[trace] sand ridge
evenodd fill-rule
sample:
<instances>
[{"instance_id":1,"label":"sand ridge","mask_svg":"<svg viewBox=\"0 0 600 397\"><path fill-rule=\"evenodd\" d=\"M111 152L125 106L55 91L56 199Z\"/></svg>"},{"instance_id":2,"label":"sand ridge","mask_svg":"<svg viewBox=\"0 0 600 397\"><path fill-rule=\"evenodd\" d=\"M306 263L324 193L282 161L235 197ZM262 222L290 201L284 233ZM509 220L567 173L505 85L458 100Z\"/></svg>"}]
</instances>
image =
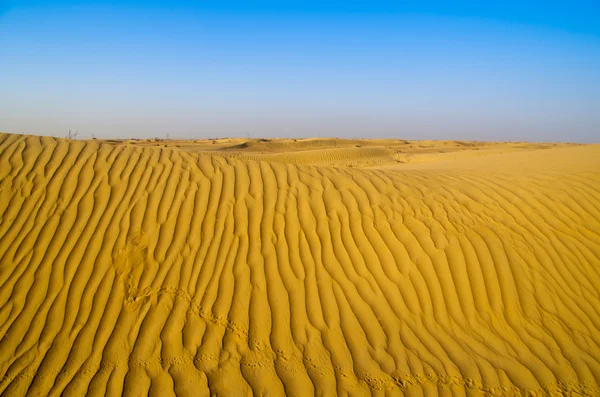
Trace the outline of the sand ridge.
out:
<instances>
[{"instance_id":1,"label":"sand ridge","mask_svg":"<svg viewBox=\"0 0 600 397\"><path fill-rule=\"evenodd\" d=\"M99 141L104 143L137 147L155 147L248 160L279 162L288 164L344 167L371 168L386 166L403 166L407 164L416 165L424 163L451 161L458 159L470 159L495 154L570 147L578 145L567 143L544 143L460 141L415 141L400 139L353 139L319 138L295 139L284 138L264 139L220 138L222 139L184 140L166 140L162 139L140 140L117 140Z\"/></svg>"},{"instance_id":2,"label":"sand ridge","mask_svg":"<svg viewBox=\"0 0 600 397\"><path fill-rule=\"evenodd\" d=\"M472 149L443 151L431 143L439 155L421 165L402 161L403 151L388 142L339 144L311 143L304 156L294 149L266 152L261 142L252 150L197 147L175 143L78 141L4 134L0 136L0 392L4 395L353 395L599 395L600 373L600 146L496 145L475 156Z\"/></svg>"}]
</instances>

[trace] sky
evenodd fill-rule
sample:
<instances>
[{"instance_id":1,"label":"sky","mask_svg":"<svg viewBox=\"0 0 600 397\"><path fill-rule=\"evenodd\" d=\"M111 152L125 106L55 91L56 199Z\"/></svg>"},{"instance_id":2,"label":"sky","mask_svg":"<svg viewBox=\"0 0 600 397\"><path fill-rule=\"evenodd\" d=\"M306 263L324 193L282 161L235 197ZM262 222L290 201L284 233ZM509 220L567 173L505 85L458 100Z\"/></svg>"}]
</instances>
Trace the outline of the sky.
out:
<instances>
[{"instance_id":1,"label":"sky","mask_svg":"<svg viewBox=\"0 0 600 397\"><path fill-rule=\"evenodd\" d=\"M166 1L0 0L0 131L65 137L69 130L78 131L78 138L105 137L109 138L320 137L494 140L600 142L600 1L412 1Z\"/></svg>"}]
</instances>

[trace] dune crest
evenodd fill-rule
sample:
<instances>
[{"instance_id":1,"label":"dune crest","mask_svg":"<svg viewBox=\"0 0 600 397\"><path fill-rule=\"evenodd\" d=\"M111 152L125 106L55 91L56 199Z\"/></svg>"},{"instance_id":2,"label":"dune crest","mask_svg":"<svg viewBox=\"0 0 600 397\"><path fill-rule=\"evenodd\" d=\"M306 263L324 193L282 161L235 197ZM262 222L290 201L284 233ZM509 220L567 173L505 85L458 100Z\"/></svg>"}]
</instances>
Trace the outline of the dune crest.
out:
<instances>
[{"instance_id":1,"label":"dune crest","mask_svg":"<svg viewBox=\"0 0 600 397\"><path fill-rule=\"evenodd\" d=\"M347 149L332 148L319 141L305 152L245 154L171 147L0 134L0 394L5 395L298 395L470 395L600 395L600 146L590 145L503 152L495 147L490 155L460 155L457 161L442 152L422 166L404 162L407 154L385 142L371 147L352 142ZM364 156L354 169L353 156Z\"/></svg>"}]
</instances>

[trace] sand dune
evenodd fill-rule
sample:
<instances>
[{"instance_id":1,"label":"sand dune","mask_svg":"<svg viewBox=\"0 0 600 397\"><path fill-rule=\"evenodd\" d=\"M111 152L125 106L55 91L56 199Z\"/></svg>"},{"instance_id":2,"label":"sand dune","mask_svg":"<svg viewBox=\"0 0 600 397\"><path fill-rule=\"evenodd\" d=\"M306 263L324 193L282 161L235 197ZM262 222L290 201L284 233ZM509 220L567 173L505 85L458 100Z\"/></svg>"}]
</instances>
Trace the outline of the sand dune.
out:
<instances>
[{"instance_id":1,"label":"sand dune","mask_svg":"<svg viewBox=\"0 0 600 397\"><path fill-rule=\"evenodd\" d=\"M543 145L397 141L283 140L272 142L235 140L223 141L78 141L0 134L0 393L4 395L115 395L192 396L291 395L459 396L510 395L600 395L600 145Z\"/></svg>"}]
</instances>

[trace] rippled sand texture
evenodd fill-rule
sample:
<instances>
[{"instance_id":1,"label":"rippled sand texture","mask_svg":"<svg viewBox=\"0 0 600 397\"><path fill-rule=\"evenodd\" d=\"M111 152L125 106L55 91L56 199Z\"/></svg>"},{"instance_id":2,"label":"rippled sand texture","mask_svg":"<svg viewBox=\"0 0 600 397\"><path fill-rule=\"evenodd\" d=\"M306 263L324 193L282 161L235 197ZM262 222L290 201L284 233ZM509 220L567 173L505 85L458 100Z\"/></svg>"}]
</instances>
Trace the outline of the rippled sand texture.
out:
<instances>
[{"instance_id":1,"label":"rippled sand texture","mask_svg":"<svg viewBox=\"0 0 600 397\"><path fill-rule=\"evenodd\" d=\"M412 155L388 142L368 147L353 142L345 148L304 148L307 155L228 151L219 143L188 145L63 140L0 134L0 393L4 395L139 395L172 396L310 395L443 396L600 394L600 147L592 145L493 146L474 156L474 148L426 153L421 161L406 161ZM344 162L364 149L386 161ZM216 145L212 155L206 146Z\"/></svg>"}]
</instances>

